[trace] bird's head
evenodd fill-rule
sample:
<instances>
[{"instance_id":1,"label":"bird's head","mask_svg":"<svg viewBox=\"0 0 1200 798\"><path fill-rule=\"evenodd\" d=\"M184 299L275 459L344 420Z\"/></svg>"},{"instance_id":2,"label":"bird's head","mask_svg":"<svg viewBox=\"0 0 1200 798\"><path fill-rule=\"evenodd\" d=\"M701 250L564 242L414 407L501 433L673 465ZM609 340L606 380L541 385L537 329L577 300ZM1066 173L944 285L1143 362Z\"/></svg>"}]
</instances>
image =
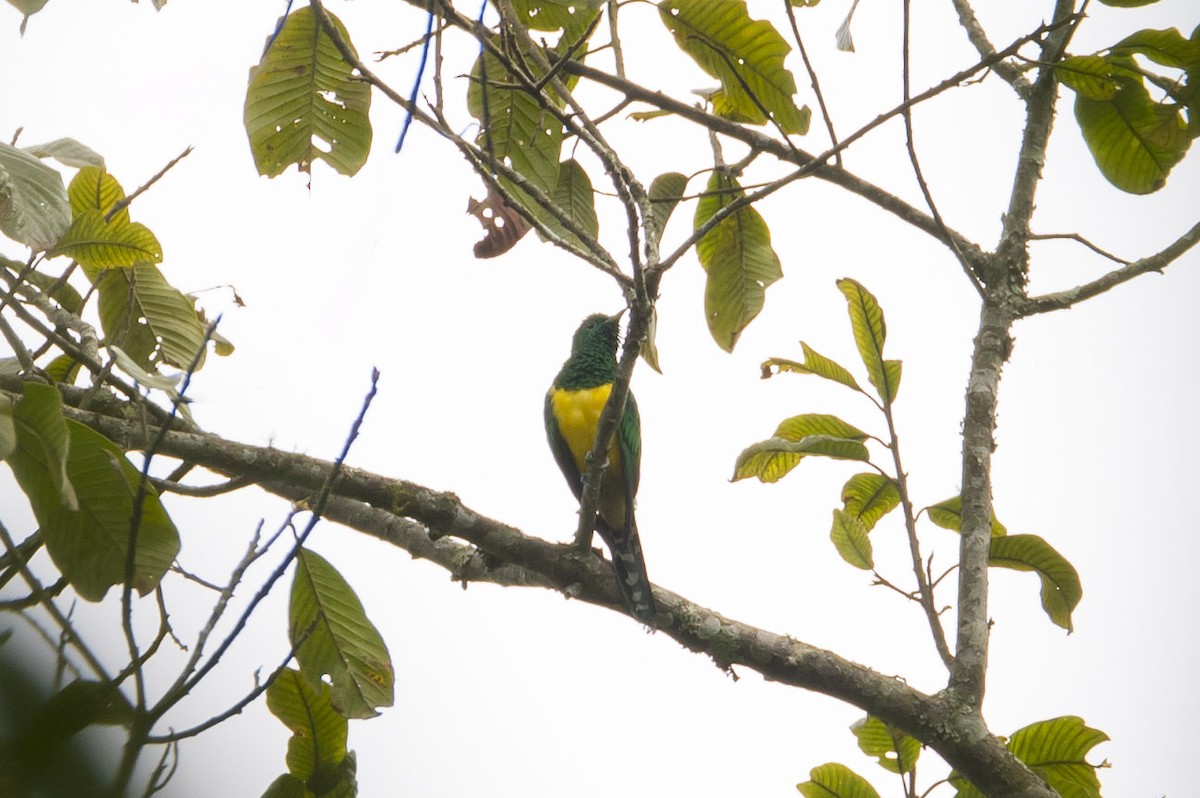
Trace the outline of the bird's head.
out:
<instances>
[{"instance_id":1,"label":"bird's head","mask_svg":"<svg viewBox=\"0 0 1200 798\"><path fill-rule=\"evenodd\" d=\"M586 318L580 325L573 337L572 352L589 351L601 351L615 355L618 346L620 333L619 322L624 310L614 315L594 314Z\"/></svg>"}]
</instances>

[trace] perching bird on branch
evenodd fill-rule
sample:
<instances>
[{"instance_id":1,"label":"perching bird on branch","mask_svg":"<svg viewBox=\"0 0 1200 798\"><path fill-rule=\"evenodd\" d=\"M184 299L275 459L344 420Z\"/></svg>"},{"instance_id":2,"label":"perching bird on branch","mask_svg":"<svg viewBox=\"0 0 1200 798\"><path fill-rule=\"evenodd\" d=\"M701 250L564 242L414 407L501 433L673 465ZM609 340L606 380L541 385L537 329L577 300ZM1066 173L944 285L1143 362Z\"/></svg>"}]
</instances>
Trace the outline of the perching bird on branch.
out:
<instances>
[{"instance_id":1,"label":"perching bird on branch","mask_svg":"<svg viewBox=\"0 0 1200 798\"><path fill-rule=\"evenodd\" d=\"M555 458L577 499L582 500L588 453L594 446L599 418L612 389L617 370L616 350L618 346L620 313L614 316L595 314L584 320L574 335L571 352L546 396L544 413L548 440ZM634 503L639 484L641 443L640 420L634 396L629 392L608 452L607 465L602 474L595 527L610 551L623 603L634 617L653 626L656 610L641 549L634 513Z\"/></svg>"}]
</instances>

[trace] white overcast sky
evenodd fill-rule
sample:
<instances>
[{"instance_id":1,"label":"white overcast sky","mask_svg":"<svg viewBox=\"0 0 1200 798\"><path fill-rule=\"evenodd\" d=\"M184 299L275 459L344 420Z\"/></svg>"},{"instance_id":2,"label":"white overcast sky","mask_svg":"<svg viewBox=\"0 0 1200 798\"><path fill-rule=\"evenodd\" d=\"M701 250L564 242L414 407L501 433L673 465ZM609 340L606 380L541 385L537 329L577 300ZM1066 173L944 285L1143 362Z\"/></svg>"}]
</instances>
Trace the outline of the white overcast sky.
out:
<instances>
[{"instance_id":1,"label":"white overcast sky","mask_svg":"<svg viewBox=\"0 0 1200 798\"><path fill-rule=\"evenodd\" d=\"M247 306L237 310L221 289L200 295L238 349L231 358L211 358L194 383L194 416L203 427L239 441L334 457L378 366L381 391L349 460L353 465L456 493L476 510L548 539L569 539L576 507L542 439L541 400L581 317L621 307L611 281L530 236L505 258L477 262L470 251L481 230L463 209L483 188L447 143L415 126L400 157L391 153L402 114L376 96L373 158L353 180L316 165L310 191L296 172L272 181L256 176L241 122L246 77L286 2L171 1L163 11L115 0L52 0L18 37L19 13L0 5L0 137L31 144L71 135L100 152L129 191L190 144L196 151L131 208L163 242L165 275L185 292L232 284ZM958 491L962 398L978 302L950 255L928 238L831 186L804 181L762 204L786 278L769 290L765 311L728 356L709 340L702 313L703 273L688 257L663 280L658 344L665 376L639 365L634 381L645 429L639 521L651 579L724 614L831 649L930 691L945 679L919 612L841 561L827 539L831 510L853 465L807 462L777 486L728 482L736 453L797 412L834 412L873 432L882 428L866 402L804 377L758 380L758 364L768 356L799 357L799 339L854 369L857 360L836 279L851 275L876 293L887 315L890 354L906 364L896 413L916 505L932 504ZM1196 780L1185 722L1199 712L1195 495L1200 428L1195 411L1199 255L1194 251L1162 276L1152 274L1075 310L1022 322L1002 386L995 477L996 510L1011 532L1042 534L1079 569L1085 591L1071 637L1045 619L1033 574L995 573L988 721L998 735L1056 715L1076 714L1114 739L1094 751L1108 796L1187 796ZM894 795L895 781L858 752L848 727L862 711L743 672L736 682L662 635L648 635L630 619L544 591L452 586L444 571L328 523L312 544L349 577L390 647L396 668L396 707L350 728L363 796L791 795L813 766L841 760ZM923 105L914 116L927 179L949 224L991 248L998 232L1022 121L1012 92L994 78ZM1200 155L1193 153L1156 196L1126 197L1099 177L1075 127L1064 98L1038 199L1037 231L1079 233L1129 259L1151 253L1187 229L1200 213ZM856 55L834 51L833 34L849 3L831 0L797 12L841 135L900 101L898 3L863 0L855 18ZM257 795L282 770L287 731L259 704L184 748L172 795ZM185 566L222 580L260 518L272 528L287 508L251 490L218 502L173 502ZM286 589L277 589L215 680L170 722L185 727L233 702L286 652ZM706 136L672 120L615 124L610 137L644 182L665 171L696 172L711 164ZM713 82L676 51L649 4L625 9L630 75L678 95ZM913 88L919 90L975 61L947 3L916 3ZM423 31L424 17L402 2L331 2L363 55L409 43ZM1094 3L1073 51L1091 52L1140 27L1195 27L1200 16L1195 0L1167 0L1145 10L1114 10ZM920 204L894 123L849 150L847 167ZM1035 248L1033 287L1049 291L1093 278L1108 266L1077 245L1046 243ZM1049 14L1050 3L978 3L1001 46ZM872 533L880 569L907 585L903 534L893 519ZM185 636L211 596L185 587L167 592L177 630ZM123 649L109 604L77 611L115 658ZM0 489L6 526L24 536L33 524L6 471ZM472 49L451 49L446 86L458 104ZM928 528L927 541L944 567L956 554L954 535ZM626 251L619 217L602 209L602 237L618 255ZM403 91L416 71L415 56L385 64L382 72ZM695 203L678 209L666 238L683 240ZM799 101L816 106L795 57ZM780 4L754 1L750 12L777 19ZM805 148L825 146L816 118ZM0 241L0 254L23 259L16 245ZM938 600L953 602L952 578Z\"/></svg>"}]
</instances>

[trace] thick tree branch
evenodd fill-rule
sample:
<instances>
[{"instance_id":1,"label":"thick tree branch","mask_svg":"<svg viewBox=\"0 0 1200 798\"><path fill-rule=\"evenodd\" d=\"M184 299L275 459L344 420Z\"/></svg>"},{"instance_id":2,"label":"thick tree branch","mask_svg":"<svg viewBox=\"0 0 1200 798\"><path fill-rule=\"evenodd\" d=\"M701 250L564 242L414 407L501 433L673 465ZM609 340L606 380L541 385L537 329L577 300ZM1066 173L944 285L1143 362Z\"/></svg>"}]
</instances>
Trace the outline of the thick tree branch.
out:
<instances>
[{"instance_id":1,"label":"thick tree branch","mask_svg":"<svg viewBox=\"0 0 1200 798\"><path fill-rule=\"evenodd\" d=\"M986 33L976 17L968 0L951 0L968 39L983 59L988 60L996 57L996 51L987 37ZM992 71L1011 85L1018 95L1023 98L1028 98L1032 88L1021 69L1002 59L996 59L992 65Z\"/></svg>"},{"instance_id":2,"label":"thick tree branch","mask_svg":"<svg viewBox=\"0 0 1200 798\"><path fill-rule=\"evenodd\" d=\"M966 407L963 424L962 485L962 531L960 543L956 648L949 689L965 705L978 712L982 702L985 684L989 628L988 613L988 564L991 533L991 459L995 446L994 436L997 402L1002 366L1010 354L1012 343L1010 332L1013 316L1006 306L995 300L992 293L983 305L966 394Z\"/></svg>"},{"instance_id":3,"label":"thick tree branch","mask_svg":"<svg viewBox=\"0 0 1200 798\"><path fill-rule=\"evenodd\" d=\"M1018 155L1013 185L994 264L1000 272L981 276L989 285L1005 279L1013 286L1023 287L1028 271L1028 243L1031 235L1030 224L1035 208L1036 191L1041 179L1048 141L1053 127L1055 104L1058 94L1058 82L1053 66L1061 57L1080 17L1074 13L1074 0L1057 0L1053 19L1053 27L1041 44L1043 65L1026 103L1026 123Z\"/></svg>"},{"instance_id":4,"label":"thick tree branch","mask_svg":"<svg viewBox=\"0 0 1200 798\"><path fill-rule=\"evenodd\" d=\"M1024 798L1053 798L1053 794L990 734L977 714L957 711L958 698L952 691L930 696L862 665L789 637L733 620L660 587L653 588L660 608L660 630L692 651L706 655L722 667L745 667L768 679L819 692L858 706L926 742L986 793ZM500 583L545 585L584 601L622 611L610 568L599 558L525 534L467 508L453 494L343 466L326 506L326 514L407 550L445 566L456 579L467 581L480 574ZM224 475L249 479L267 490L294 501L320 492L334 469L334 463L302 455L228 441L208 433L172 431L162 436L159 455L175 457ZM131 451L149 446L158 431L140 423L67 406L64 412ZM61 385L67 404L82 398L82 391ZM11 390L20 380L0 376L0 385ZM446 543L447 536L466 542Z\"/></svg>"}]
</instances>

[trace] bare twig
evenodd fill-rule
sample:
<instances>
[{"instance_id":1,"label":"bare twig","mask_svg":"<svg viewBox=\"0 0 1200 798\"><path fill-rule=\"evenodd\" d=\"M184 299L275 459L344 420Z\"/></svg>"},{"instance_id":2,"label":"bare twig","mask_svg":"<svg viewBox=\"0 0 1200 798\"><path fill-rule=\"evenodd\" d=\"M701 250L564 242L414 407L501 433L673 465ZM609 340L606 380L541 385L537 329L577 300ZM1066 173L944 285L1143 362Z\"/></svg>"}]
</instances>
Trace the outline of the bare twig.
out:
<instances>
[{"instance_id":1,"label":"bare twig","mask_svg":"<svg viewBox=\"0 0 1200 798\"><path fill-rule=\"evenodd\" d=\"M931 215L939 229L943 232L943 240L958 260L965 274L978 294L983 297L983 287L973 265L959 248L948 231L927 184L915 148L912 118L910 55L911 0L903 0L902 9L902 80L903 108L902 117L904 122L906 147L914 175ZM943 660L948 662L949 653L947 649L943 654Z\"/></svg>"},{"instance_id":2,"label":"bare twig","mask_svg":"<svg viewBox=\"0 0 1200 798\"><path fill-rule=\"evenodd\" d=\"M1102 249L1077 233L1053 234L1033 234L1031 233L1029 237L1031 241L1038 240L1072 240L1084 246L1105 258L1125 266L1129 266L1130 262L1112 254Z\"/></svg>"},{"instance_id":3,"label":"bare twig","mask_svg":"<svg viewBox=\"0 0 1200 798\"><path fill-rule=\"evenodd\" d=\"M1160 252L1128 264L1122 268L1114 270L1091 282L1066 290L1029 298L1021 303L1020 316L1026 316L1068 308L1080 302L1098 295L1148 272L1160 272L1190 250L1200 242L1200 221Z\"/></svg>"},{"instance_id":4,"label":"bare twig","mask_svg":"<svg viewBox=\"0 0 1200 798\"><path fill-rule=\"evenodd\" d=\"M783 4L787 14L796 45L806 69L832 145L836 147L838 142L831 115L826 105L817 75L811 63L801 37L792 4L789 0L783 0ZM841 152L839 149L834 156L836 165L842 166Z\"/></svg>"},{"instance_id":5,"label":"bare twig","mask_svg":"<svg viewBox=\"0 0 1200 798\"><path fill-rule=\"evenodd\" d=\"M144 184L140 186L133 192L120 200L113 205L105 216L105 222L109 222L118 213L125 209L138 197L152 186L176 165L193 151L193 147L189 146L177 156L170 161Z\"/></svg>"}]
</instances>

